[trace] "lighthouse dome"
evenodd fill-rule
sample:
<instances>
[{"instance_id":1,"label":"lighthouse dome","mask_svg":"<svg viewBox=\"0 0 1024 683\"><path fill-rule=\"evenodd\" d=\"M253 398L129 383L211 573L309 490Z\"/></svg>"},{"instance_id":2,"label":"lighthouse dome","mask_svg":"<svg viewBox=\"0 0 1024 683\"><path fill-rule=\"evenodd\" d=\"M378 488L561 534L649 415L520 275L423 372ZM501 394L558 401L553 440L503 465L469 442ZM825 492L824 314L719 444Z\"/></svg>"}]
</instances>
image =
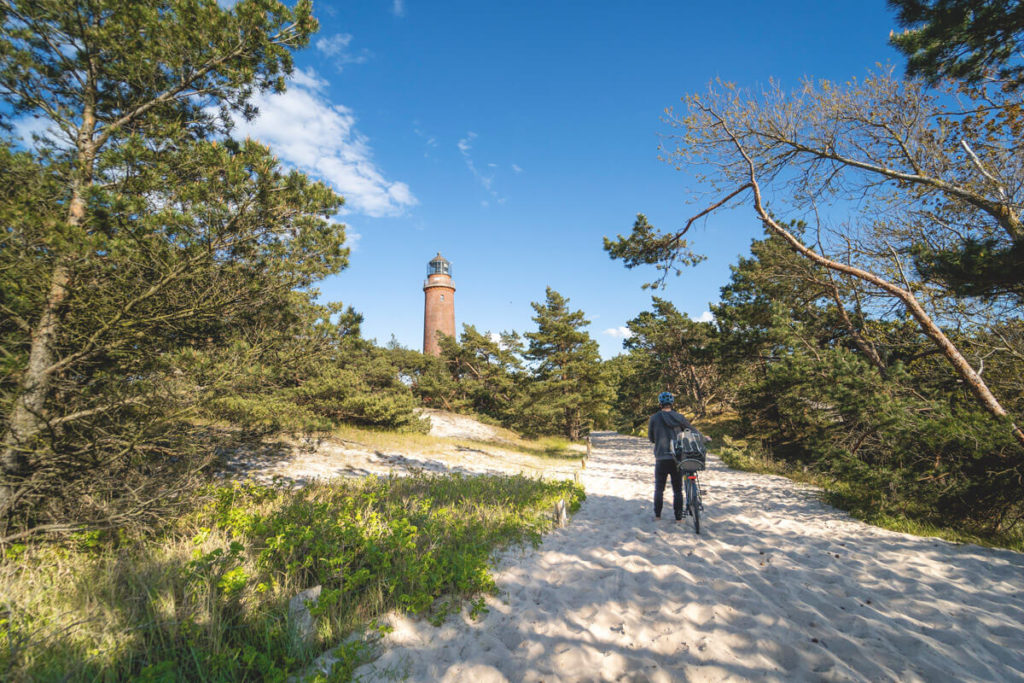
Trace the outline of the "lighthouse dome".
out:
<instances>
[{"instance_id":1,"label":"lighthouse dome","mask_svg":"<svg viewBox=\"0 0 1024 683\"><path fill-rule=\"evenodd\" d=\"M429 275L438 274L451 275L451 263L438 252L436 256L429 262L427 274Z\"/></svg>"}]
</instances>

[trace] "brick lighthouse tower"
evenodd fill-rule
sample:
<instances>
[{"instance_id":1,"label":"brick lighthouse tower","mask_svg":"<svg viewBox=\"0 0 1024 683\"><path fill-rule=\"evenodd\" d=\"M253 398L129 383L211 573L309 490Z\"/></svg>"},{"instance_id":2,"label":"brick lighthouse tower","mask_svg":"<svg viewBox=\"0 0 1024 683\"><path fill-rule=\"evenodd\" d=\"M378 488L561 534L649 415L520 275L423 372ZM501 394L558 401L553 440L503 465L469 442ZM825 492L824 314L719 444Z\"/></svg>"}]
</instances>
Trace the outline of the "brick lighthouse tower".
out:
<instances>
[{"instance_id":1,"label":"brick lighthouse tower","mask_svg":"<svg viewBox=\"0 0 1024 683\"><path fill-rule=\"evenodd\" d=\"M436 332L440 332L447 336L455 337L454 302L454 287L451 276L451 263L439 253L428 264L427 278L424 283L425 302L424 315L424 334L423 353L436 356L441 354Z\"/></svg>"}]
</instances>

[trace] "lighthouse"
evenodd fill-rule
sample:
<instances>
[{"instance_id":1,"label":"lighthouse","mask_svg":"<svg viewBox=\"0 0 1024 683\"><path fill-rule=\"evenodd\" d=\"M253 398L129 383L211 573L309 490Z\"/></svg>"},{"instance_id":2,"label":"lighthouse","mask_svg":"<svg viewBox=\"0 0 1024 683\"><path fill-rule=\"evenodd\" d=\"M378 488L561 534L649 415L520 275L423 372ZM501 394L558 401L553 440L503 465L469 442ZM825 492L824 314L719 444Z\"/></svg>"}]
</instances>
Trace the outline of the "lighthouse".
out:
<instances>
[{"instance_id":1,"label":"lighthouse","mask_svg":"<svg viewBox=\"0 0 1024 683\"><path fill-rule=\"evenodd\" d=\"M455 288L451 276L451 263L439 253L428 263L427 276L423 288L425 296L424 319L424 334L423 353L436 356L440 356L440 347L437 337L437 332L453 337L455 336L454 301Z\"/></svg>"}]
</instances>

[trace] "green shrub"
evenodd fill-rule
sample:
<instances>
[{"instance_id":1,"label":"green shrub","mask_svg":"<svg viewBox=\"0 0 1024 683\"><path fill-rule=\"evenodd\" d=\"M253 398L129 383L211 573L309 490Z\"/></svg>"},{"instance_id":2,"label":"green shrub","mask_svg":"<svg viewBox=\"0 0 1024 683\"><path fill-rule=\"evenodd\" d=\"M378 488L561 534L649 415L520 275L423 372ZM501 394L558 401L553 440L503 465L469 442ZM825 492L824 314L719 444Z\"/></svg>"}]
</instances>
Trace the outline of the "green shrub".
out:
<instances>
[{"instance_id":1,"label":"green shrub","mask_svg":"<svg viewBox=\"0 0 1024 683\"><path fill-rule=\"evenodd\" d=\"M422 476L335 482L288 490L250 484L211 487L196 498L203 502L164 537L114 545L92 538L73 547L11 548L0 568L0 668L16 678L36 680L281 680L305 668L319 653L393 608L422 614L438 622L464 599L494 589L489 564L494 551L509 544L536 543L552 524L551 508L562 497L574 512L585 496L578 485L514 476ZM318 625L316 641L309 645L294 638L288 619L288 601L301 590L322 585L321 597L311 611ZM342 647L343 671L352 672L366 652L357 640Z\"/></svg>"},{"instance_id":2,"label":"green shrub","mask_svg":"<svg viewBox=\"0 0 1024 683\"><path fill-rule=\"evenodd\" d=\"M882 468L864 468L859 477L846 472L841 474L819 470L815 464L803 465L793 461L775 459L762 448L753 446L749 442L723 437L724 445L715 451L727 466L744 471L781 475L796 481L813 484L821 489L821 499L830 505L849 512L852 516L874 525L902 532L925 536L934 536L958 542L967 542L1024 551L1024 531L1018 526L1005 531L981 530L966 524L954 509L947 508L946 517L938 514L935 498L923 494L915 499L910 491L930 491L905 470Z\"/></svg>"}]
</instances>

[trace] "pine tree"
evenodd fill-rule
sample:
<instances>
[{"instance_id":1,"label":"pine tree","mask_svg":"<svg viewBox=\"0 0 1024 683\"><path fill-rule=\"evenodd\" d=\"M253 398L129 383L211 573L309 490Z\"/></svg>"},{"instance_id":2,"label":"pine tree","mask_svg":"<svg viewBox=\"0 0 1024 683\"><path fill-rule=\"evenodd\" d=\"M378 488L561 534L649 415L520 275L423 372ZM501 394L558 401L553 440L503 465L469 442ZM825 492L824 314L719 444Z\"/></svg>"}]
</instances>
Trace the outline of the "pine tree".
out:
<instances>
[{"instance_id":1,"label":"pine tree","mask_svg":"<svg viewBox=\"0 0 1024 683\"><path fill-rule=\"evenodd\" d=\"M624 348L644 359L634 378L638 389L647 395L646 404L653 410L654 395L667 389L681 398L680 410L687 409L695 417L703 417L718 390L718 369L713 347L714 329L713 323L692 321L669 301L653 296L652 310L643 312L626 324L633 334L624 343Z\"/></svg>"},{"instance_id":2,"label":"pine tree","mask_svg":"<svg viewBox=\"0 0 1024 683\"><path fill-rule=\"evenodd\" d=\"M607 412L608 388L605 382L597 344L585 329L589 322L582 311L569 310L569 300L548 286L544 303L530 303L537 314L532 318L538 327L537 331L524 334L529 344L524 358L533 363L533 371L536 379L528 413L533 426L539 431L556 431L573 440L579 439L587 433L597 419Z\"/></svg>"},{"instance_id":3,"label":"pine tree","mask_svg":"<svg viewBox=\"0 0 1024 683\"><path fill-rule=\"evenodd\" d=\"M505 333L494 339L477 331L473 325L465 325L458 344L447 347L441 355L459 378L462 393L473 413L492 417L509 426L514 421L516 407L524 386L525 375L518 355L522 349L520 338L516 333Z\"/></svg>"},{"instance_id":4,"label":"pine tree","mask_svg":"<svg viewBox=\"0 0 1024 683\"><path fill-rule=\"evenodd\" d=\"M991 423L956 378L949 375L930 341L911 320L874 310L874 317L853 307L844 318L830 290L829 274L800 259L775 236L753 242L751 258L741 259L714 310L720 331L716 346L725 390L738 416L734 433L773 458L826 472L850 488L843 502L868 515L904 514L946 525L951 517L975 529L1009 529L1024 515L1018 489L1024 465L1024 455L1001 425ZM991 353L996 338L1006 345L1021 333L1020 321L1008 321L990 332L977 331L953 337L960 347L987 349L986 371L994 385L1017 397L1011 407L1021 410L1021 358Z\"/></svg>"},{"instance_id":5,"label":"pine tree","mask_svg":"<svg viewBox=\"0 0 1024 683\"><path fill-rule=\"evenodd\" d=\"M906 72L909 77L921 76L933 85L943 78L953 78L972 83L993 79L1001 81L1007 90L1017 90L1024 84L1024 67L1021 57L1024 52L1024 6L1017 0L888 0L889 6L897 12L897 19L904 31L890 34L890 44L908 57Z\"/></svg>"},{"instance_id":6,"label":"pine tree","mask_svg":"<svg viewBox=\"0 0 1024 683\"><path fill-rule=\"evenodd\" d=\"M49 124L54 139L14 158L3 180L23 179L34 191L0 194L5 265L0 271L5 366L0 380L3 438L0 456L0 525L20 510L40 512L42 504L102 498L95 477L106 473L113 497L130 488L130 473L156 472L159 464L179 459L168 432L209 398L182 370L184 356L238 342L239 334L286 323L294 293L345 266L344 227L330 220L343 202L329 187L282 168L267 148L254 142L235 143L224 137L231 116L252 117L254 91L281 91L292 67L290 51L305 45L316 26L308 0L301 0L292 8L270 0L242 0L226 10L214 0L91 1L0 1L0 98L14 114L36 117ZM141 483L128 497L146 501ZM69 487L81 485L91 496L75 496Z\"/></svg>"},{"instance_id":7,"label":"pine tree","mask_svg":"<svg viewBox=\"0 0 1024 683\"><path fill-rule=\"evenodd\" d=\"M211 417L221 418L253 432L330 430L341 423L407 431L423 431L429 426L414 415L417 402L409 386L403 382L393 353L361 337L362 315L339 304L319 305L308 302L304 296L295 295L286 319L259 332L248 329L231 343L188 355L187 368L196 381L206 387L209 398L204 405Z\"/></svg>"}]
</instances>

